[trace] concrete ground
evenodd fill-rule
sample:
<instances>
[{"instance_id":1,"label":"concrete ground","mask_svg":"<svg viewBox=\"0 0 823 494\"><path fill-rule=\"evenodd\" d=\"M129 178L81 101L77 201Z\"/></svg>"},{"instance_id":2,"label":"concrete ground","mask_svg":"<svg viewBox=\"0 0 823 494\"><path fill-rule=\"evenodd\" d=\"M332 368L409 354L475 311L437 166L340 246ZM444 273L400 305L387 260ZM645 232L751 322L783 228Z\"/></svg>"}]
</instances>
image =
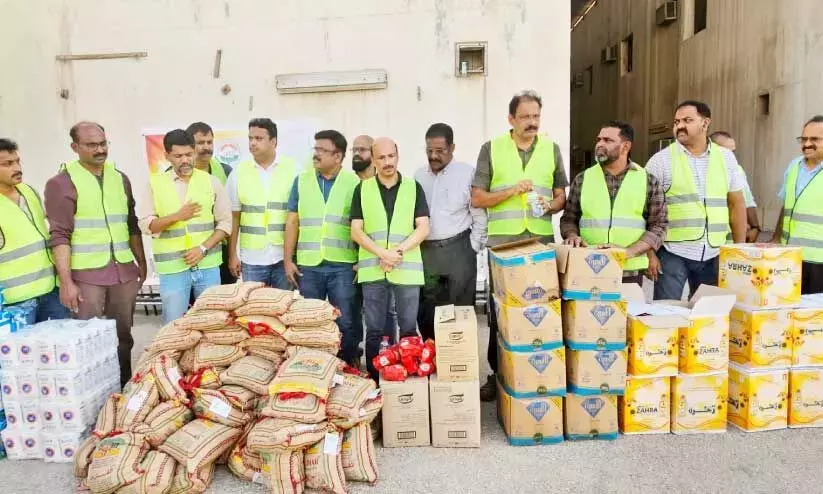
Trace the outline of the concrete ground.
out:
<instances>
[{"instance_id":1,"label":"concrete ground","mask_svg":"<svg viewBox=\"0 0 823 494\"><path fill-rule=\"evenodd\" d=\"M375 486L351 483L351 493L476 493L480 492L561 493L730 493L823 492L823 469L819 466L823 453L823 432L814 429L790 430L748 434L731 429L727 434L682 436L667 435L621 437L615 442L582 442L530 447L512 447L507 444L491 405L484 405L482 448L465 450L425 448L395 449L376 448L380 480ZM71 465L46 464L41 461L16 461L2 460L0 466L0 491L12 493L68 493L76 490ZM224 467L220 467L209 493L264 493L266 488L235 479ZM159 317L139 315L134 330L138 348L142 348L159 327ZM489 373L484 359L487 328L481 316L481 374Z\"/></svg>"}]
</instances>

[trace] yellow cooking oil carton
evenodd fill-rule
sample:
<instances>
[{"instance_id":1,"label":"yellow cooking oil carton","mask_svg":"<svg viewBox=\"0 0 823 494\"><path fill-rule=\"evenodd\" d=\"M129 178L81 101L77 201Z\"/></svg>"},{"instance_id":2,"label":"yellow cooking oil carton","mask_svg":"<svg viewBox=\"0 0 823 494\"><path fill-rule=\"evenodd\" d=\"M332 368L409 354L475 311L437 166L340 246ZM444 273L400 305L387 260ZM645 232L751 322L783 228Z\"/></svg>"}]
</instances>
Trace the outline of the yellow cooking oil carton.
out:
<instances>
[{"instance_id":1,"label":"yellow cooking oil carton","mask_svg":"<svg viewBox=\"0 0 823 494\"><path fill-rule=\"evenodd\" d=\"M629 322L627 332L627 349L628 373L633 376L654 375L674 376L678 373L678 328L667 325L660 327L653 327L639 319L632 317Z\"/></svg>"},{"instance_id":2,"label":"yellow cooking oil carton","mask_svg":"<svg viewBox=\"0 0 823 494\"><path fill-rule=\"evenodd\" d=\"M671 415L670 411L671 399L671 378L667 376L630 376L627 379L625 391L625 395L619 397L619 424L620 432L627 435L634 434L662 434L671 432Z\"/></svg>"},{"instance_id":3,"label":"yellow cooking oil carton","mask_svg":"<svg viewBox=\"0 0 823 494\"><path fill-rule=\"evenodd\" d=\"M792 306L800 300L801 288L802 247L768 244L731 244L720 246L718 286L732 290L740 303L758 307L769 307Z\"/></svg>"},{"instance_id":4,"label":"yellow cooking oil carton","mask_svg":"<svg viewBox=\"0 0 823 494\"><path fill-rule=\"evenodd\" d=\"M823 367L801 366L803 367L792 367L789 371L789 411L788 424L789 428L823 427Z\"/></svg>"},{"instance_id":5,"label":"yellow cooking oil carton","mask_svg":"<svg viewBox=\"0 0 823 494\"><path fill-rule=\"evenodd\" d=\"M793 310L786 308L770 309L753 307L736 304L730 313L729 356L730 361L740 364L748 364L753 367L764 366L787 366L791 363L792 355L792 344Z\"/></svg>"},{"instance_id":6,"label":"yellow cooking oil carton","mask_svg":"<svg viewBox=\"0 0 823 494\"><path fill-rule=\"evenodd\" d=\"M788 423L788 389L789 383L788 368L761 368L731 363L729 369L728 392L728 421L735 426L745 431L750 432L785 429Z\"/></svg>"},{"instance_id":7,"label":"yellow cooking oil carton","mask_svg":"<svg viewBox=\"0 0 823 494\"><path fill-rule=\"evenodd\" d=\"M726 432L728 388L728 374L724 372L698 374L679 374L672 379L671 431L676 434L711 433L721 433Z\"/></svg>"},{"instance_id":8,"label":"yellow cooking oil carton","mask_svg":"<svg viewBox=\"0 0 823 494\"><path fill-rule=\"evenodd\" d=\"M792 345L792 365L799 365L803 366L812 365L823 365L823 294L816 294L812 295L803 295L800 302L794 312L793 318Z\"/></svg>"}]
</instances>

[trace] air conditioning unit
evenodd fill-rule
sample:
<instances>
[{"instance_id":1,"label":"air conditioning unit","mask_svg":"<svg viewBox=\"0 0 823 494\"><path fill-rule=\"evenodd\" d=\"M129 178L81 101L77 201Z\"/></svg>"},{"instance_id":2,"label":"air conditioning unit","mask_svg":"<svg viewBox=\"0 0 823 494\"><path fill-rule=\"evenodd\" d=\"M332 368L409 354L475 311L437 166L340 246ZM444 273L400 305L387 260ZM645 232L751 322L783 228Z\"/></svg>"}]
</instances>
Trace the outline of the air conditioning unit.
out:
<instances>
[{"instance_id":1,"label":"air conditioning unit","mask_svg":"<svg viewBox=\"0 0 823 494\"><path fill-rule=\"evenodd\" d=\"M671 24L677 20L677 6L678 2L674 0L670 0L663 3L656 11L656 24L661 26Z\"/></svg>"},{"instance_id":2,"label":"air conditioning unit","mask_svg":"<svg viewBox=\"0 0 823 494\"><path fill-rule=\"evenodd\" d=\"M605 64L614 63L618 60L618 47L615 43L615 45L608 46L602 49L601 54L601 63Z\"/></svg>"},{"instance_id":3,"label":"air conditioning unit","mask_svg":"<svg viewBox=\"0 0 823 494\"><path fill-rule=\"evenodd\" d=\"M573 87L577 88L581 88L585 86L584 79L584 74L581 72L574 74L573 83Z\"/></svg>"}]
</instances>

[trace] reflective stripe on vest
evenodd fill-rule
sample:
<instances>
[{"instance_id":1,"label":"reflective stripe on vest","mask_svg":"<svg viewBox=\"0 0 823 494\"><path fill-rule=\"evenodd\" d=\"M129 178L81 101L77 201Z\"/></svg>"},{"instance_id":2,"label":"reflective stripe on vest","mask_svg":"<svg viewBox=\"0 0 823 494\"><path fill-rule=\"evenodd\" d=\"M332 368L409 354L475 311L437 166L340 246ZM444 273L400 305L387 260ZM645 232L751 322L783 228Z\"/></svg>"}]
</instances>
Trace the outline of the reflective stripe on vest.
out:
<instances>
[{"instance_id":1,"label":"reflective stripe on vest","mask_svg":"<svg viewBox=\"0 0 823 494\"><path fill-rule=\"evenodd\" d=\"M646 231L646 222L643 215L647 196L647 175L645 170L636 164L631 163L612 203L610 197L603 169L600 165L595 164L585 171L580 196L581 218L579 224L580 235L588 245L601 245L610 243L623 247L628 247L638 241ZM648 259L645 253L627 260L624 266L624 271L637 271L648 267Z\"/></svg>"},{"instance_id":2,"label":"reflective stripe on vest","mask_svg":"<svg viewBox=\"0 0 823 494\"><path fill-rule=\"evenodd\" d=\"M213 157L210 161L210 174L219 180L221 184L225 185L227 181L227 177L223 167L220 161Z\"/></svg>"},{"instance_id":3,"label":"reflective stripe on vest","mask_svg":"<svg viewBox=\"0 0 823 494\"><path fill-rule=\"evenodd\" d=\"M0 249L0 284L6 304L14 304L47 294L55 288L55 274L47 243L49 236L44 213L40 199L31 187L24 184L16 185L18 193L25 199L32 217L31 219L24 213L20 206L4 195L0 193L0 229L3 233L4 243Z\"/></svg>"},{"instance_id":4,"label":"reflective stripe on vest","mask_svg":"<svg viewBox=\"0 0 823 494\"><path fill-rule=\"evenodd\" d=\"M784 206L783 227L781 243L796 246L802 247L804 262L823 263L823 209L821 201L823 197L823 180L820 173L816 173L809 183L798 193L796 189L800 166L805 166L805 158L798 158L792 163L786 180Z\"/></svg>"},{"instance_id":5,"label":"reflective stripe on vest","mask_svg":"<svg viewBox=\"0 0 823 494\"><path fill-rule=\"evenodd\" d=\"M128 214L128 202L122 176L111 163L107 163L103 166L102 179L102 187L97 177L83 167L77 160L64 166L77 190L77 203L74 218L74 229L71 239L71 268L75 270L94 269L106 266L110 261L113 253L117 263L130 263L135 260L129 245Z\"/></svg>"},{"instance_id":6,"label":"reflective stripe on vest","mask_svg":"<svg viewBox=\"0 0 823 494\"><path fill-rule=\"evenodd\" d=\"M187 221L174 223L152 240L152 247L156 269L159 274L170 274L179 273L191 269L183 260L186 251L203 243L211 236L215 228L213 210L215 198L210 175L195 168L189 181L184 202L194 202L201 206L199 214ZM150 181L156 214L160 217L171 215L178 211L182 206L174 181L176 176L174 171L151 175ZM209 250L196 267L204 269L218 267L222 261L222 250L219 245Z\"/></svg>"},{"instance_id":7,"label":"reflective stripe on vest","mask_svg":"<svg viewBox=\"0 0 823 494\"><path fill-rule=\"evenodd\" d=\"M489 191L494 192L515 186L520 180L531 180L534 192L551 199L555 166L554 143L550 140L541 136L536 137L535 147L524 169L516 144L510 134L506 133L491 141L491 154L492 178ZM545 215L539 219L533 216L525 193L510 198L493 207L488 209L488 235L517 235L527 231L537 235L552 235L553 231L550 215Z\"/></svg>"},{"instance_id":8,"label":"reflective stripe on vest","mask_svg":"<svg viewBox=\"0 0 823 494\"><path fill-rule=\"evenodd\" d=\"M317 173L313 168L300 174L298 180L298 198L299 234L297 248L297 264L305 266L317 266L324 260L335 262L353 263L357 262L357 250L351 238L350 219L350 210L353 193L360 180L355 173L345 170L340 171L334 181L328 196L328 201L324 200L317 178Z\"/></svg>"},{"instance_id":9,"label":"reflective stripe on vest","mask_svg":"<svg viewBox=\"0 0 823 494\"><path fill-rule=\"evenodd\" d=\"M689 164L685 153L677 142L669 146L668 150L671 154L671 186L666 192L669 222L666 237L666 242L698 241L708 232L708 244L713 247L718 247L727 243L729 228L729 213L727 200L728 190L728 179L724 158L720 147L713 143L709 144L709 164L706 179L705 198L701 199Z\"/></svg>"},{"instance_id":10,"label":"reflective stripe on vest","mask_svg":"<svg viewBox=\"0 0 823 494\"><path fill-rule=\"evenodd\" d=\"M364 219L364 231L371 239L384 248L391 249L411 235L414 229L414 213L417 189L414 179L402 177L397 196L391 223L389 226L387 216L375 176L362 182L361 189L361 206ZM364 248L359 248L358 281L362 283L387 279L391 284L404 285L424 285L422 256L419 246L404 253L402 262L387 273L381 269L379 259Z\"/></svg>"},{"instance_id":11,"label":"reflective stripe on vest","mask_svg":"<svg viewBox=\"0 0 823 494\"><path fill-rule=\"evenodd\" d=\"M255 161L249 160L238 165L238 192L241 205L239 242L241 249L262 250L268 245L283 246L284 240L287 201L297 173L297 163L290 158L280 157L269 177L268 191L264 189Z\"/></svg>"}]
</instances>

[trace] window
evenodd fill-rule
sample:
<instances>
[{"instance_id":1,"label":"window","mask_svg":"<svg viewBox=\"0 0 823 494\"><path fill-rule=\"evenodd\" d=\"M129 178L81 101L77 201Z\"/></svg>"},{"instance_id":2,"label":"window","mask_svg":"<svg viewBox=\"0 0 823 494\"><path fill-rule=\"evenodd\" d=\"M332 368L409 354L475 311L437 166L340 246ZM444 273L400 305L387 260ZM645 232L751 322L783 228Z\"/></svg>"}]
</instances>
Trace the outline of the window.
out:
<instances>
[{"instance_id":1,"label":"window","mask_svg":"<svg viewBox=\"0 0 823 494\"><path fill-rule=\"evenodd\" d=\"M693 34L697 34L697 33L706 29L707 25L707 20L708 0L694 0Z\"/></svg>"},{"instance_id":2,"label":"window","mask_svg":"<svg viewBox=\"0 0 823 494\"><path fill-rule=\"evenodd\" d=\"M588 66L585 71L586 77L586 84L588 84L588 89L589 95L593 95L593 66Z\"/></svg>"},{"instance_id":3,"label":"window","mask_svg":"<svg viewBox=\"0 0 823 494\"><path fill-rule=\"evenodd\" d=\"M633 71L633 34L629 34L621 43L621 75L625 75Z\"/></svg>"},{"instance_id":4,"label":"window","mask_svg":"<svg viewBox=\"0 0 823 494\"><path fill-rule=\"evenodd\" d=\"M770 93L765 93L758 96L758 114L762 116L768 116L770 113Z\"/></svg>"},{"instance_id":5,"label":"window","mask_svg":"<svg viewBox=\"0 0 823 494\"><path fill-rule=\"evenodd\" d=\"M456 43L456 58L455 75L459 77L465 77L473 75L487 75L487 54L486 50L487 46L487 42L469 42L467 43Z\"/></svg>"}]
</instances>

